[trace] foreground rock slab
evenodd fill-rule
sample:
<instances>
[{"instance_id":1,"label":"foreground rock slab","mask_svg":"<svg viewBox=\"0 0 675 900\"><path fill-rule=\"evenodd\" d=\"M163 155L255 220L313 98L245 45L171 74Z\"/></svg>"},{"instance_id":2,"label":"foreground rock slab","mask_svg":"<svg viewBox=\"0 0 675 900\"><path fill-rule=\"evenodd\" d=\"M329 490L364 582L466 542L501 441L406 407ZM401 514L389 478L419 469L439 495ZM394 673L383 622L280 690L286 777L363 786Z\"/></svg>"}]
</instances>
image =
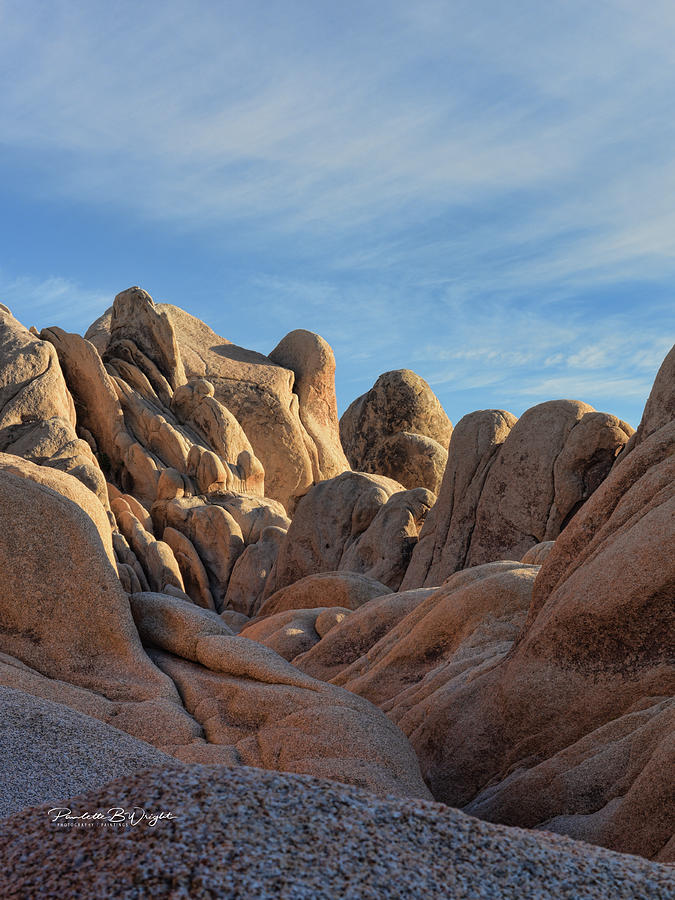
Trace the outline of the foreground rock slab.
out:
<instances>
[{"instance_id":1,"label":"foreground rock slab","mask_svg":"<svg viewBox=\"0 0 675 900\"><path fill-rule=\"evenodd\" d=\"M22 691L0 686L0 770L2 774L2 789L0 793L0 817L7 816L38 803L58 805L70 795L97 788L114 778L132 774L142 768L159 765L175 764L175 760L156 748L98 720L60 704L36 697Z\"/></svg>"},{"instance_id":2,"label":"foreground rock slab","mask_svg":"<svg viewBox=\"0 0 675 900\"><path fill-rule=\"evenodd\" d=\"M582 899L671 900L675 895L671 868L630 856L625 856L546 833L534 833L487 824L436 803L420 801L381 800L364 791L311 778L242 769L198 768L154 768L71 800L67 805L74 813L140 806L148 813L170 812L175 818L159 821L155 826L61 827L51 823L47 805L7 819L0 827L0 891L7 900L115 895L127 898L179 897L332 898L511 898L519 900L578 900Z\"/></svg>"}]
</instances>

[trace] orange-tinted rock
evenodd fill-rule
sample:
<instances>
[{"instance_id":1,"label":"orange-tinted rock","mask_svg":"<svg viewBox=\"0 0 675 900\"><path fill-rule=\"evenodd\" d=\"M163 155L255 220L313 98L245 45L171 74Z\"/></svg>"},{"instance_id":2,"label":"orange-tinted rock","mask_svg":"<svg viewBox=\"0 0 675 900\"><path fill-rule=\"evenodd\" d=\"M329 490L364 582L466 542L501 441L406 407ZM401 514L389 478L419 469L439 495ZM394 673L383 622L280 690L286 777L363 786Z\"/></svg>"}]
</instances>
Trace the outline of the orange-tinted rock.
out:
<instances>
[{"instance_id":1,"label":"orange-tinted rock","mask_svg":"<svg viewBox=\"0 0 675 900\"><path fill-rule=\"evenodd\" d=\"M351 572L328 572L306 577L276 592L265 601L258 612L258 616L267 616L290 610L294 610L333 607L341 607L354 610L376 597L382 596L390 592L386 586L367 576Z\"/></svg>"}]
</instances>

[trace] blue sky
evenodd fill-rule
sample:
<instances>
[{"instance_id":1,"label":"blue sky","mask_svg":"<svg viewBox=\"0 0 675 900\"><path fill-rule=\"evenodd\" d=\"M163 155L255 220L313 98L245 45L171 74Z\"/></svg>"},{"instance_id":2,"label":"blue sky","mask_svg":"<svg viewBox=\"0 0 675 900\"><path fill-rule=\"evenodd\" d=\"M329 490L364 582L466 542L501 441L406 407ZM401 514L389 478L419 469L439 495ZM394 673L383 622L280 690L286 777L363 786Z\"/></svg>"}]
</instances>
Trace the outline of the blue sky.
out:
<instances>
[{"instance_id":1,"label":"blue sky","mask_svg":"<svg viewBox=\"0 0 675 900\"><path fill-rule=\"evenodd\" d=\"M53 325L81 332L127 285L140 284L156 298L183 306L235 343L267 352L293 327L321 332L336 352L338 401L341 410L387 369L410 367L428 379L454 422L472 409L501 406L519 415L536 402L561 397L578 398L637 424L653 378L675 335L675 4L670 0L595 0L483 2L275 0L239 2L0 0L0 299L27 325Z\"/></svg>"}]
</instances>

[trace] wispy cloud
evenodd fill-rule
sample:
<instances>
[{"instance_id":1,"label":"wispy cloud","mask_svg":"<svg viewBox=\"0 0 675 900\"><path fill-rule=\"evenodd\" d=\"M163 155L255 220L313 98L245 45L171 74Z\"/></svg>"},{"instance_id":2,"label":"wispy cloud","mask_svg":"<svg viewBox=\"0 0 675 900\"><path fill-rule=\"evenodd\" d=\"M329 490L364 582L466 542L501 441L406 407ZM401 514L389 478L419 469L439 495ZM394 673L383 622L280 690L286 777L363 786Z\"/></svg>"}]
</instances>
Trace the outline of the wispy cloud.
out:
<instances>
[{"instance_id":1,"label":"wispy cloud","mask_svg":"<svg viewBox=\"0 0 675 900\"><path fill-rule=\"evenodd\" d=\"M71 327L78 327L83 330L110 305L111 299L109 294L97 289L90 290L68 279L58 276L40 280L27 276L12 277L0 270L0 301L9 308L11 313L27 327L34 325L40 329L44 326L68 319L74 323Z\"/></svg>"},{"instance_id":2,"label":"wispy cloud","mask_svg":"<svg viewBox=\"0 0 675 900\"><path fill-rule=\"evenodd\" d=\"M258 0L167 0L163 4L0 0L0 171L20 194L39 204L40 198L129 219L135 241L144 228L185 236L187 266L200 244L233 260L249 258L238 284L246 311L232 334L232 315L214 295L212 323L237 341L273 345L272 328L310 327L327 334L349 372L340 388L346 401L387 367L415 366L463 413L475 397L452 393L493 387L498 405L565 391L585 399L643 393L667 347L664 333L673 321L664 287L675 279L675 74L675 6L666 0L585 2L404 0L386 2L298 0L276 5ZM6 298L28 297L34 314L93 318L112 299L68 283L89 279L69 270L66 278L0 284ZM624 288L632 283L637 300L628 300ZM621 303L608 300L611 291L623 292Z\"/></svg>"}]
</instances>

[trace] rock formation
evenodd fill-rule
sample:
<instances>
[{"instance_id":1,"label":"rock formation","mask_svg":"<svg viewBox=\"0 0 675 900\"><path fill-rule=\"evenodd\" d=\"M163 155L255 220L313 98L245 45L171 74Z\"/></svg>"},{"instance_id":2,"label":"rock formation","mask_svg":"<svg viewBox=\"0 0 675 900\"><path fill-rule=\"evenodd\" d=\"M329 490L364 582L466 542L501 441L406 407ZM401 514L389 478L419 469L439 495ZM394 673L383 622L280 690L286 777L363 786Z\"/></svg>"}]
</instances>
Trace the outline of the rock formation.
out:
<instances>
[{"instance_id":1,"label":"rock formation","mask_svg":"<svg viewBox=\"0 0 675 900\"><path fill-rule=\"evenodd\" d=\"M556 896L584 896L590 859L595 879L619 896L627 884L647 884L646 896L662 896L662 868L542 834L543 829L661 861L675 860L672 781L675 673L672 650L675 580L671 542L675 503L675 350L663 361L638 429L575 400L556 400L534 406L518 419L501 409L465 415L454 430L427 383L408 370L386 373L337 420L332 349L320 336L297 329L283 338L269 356L241 349L177 307L158 304L141 288L129 288L83 337L55 327L28 331L0 306L0 724L2 768L7 771L0 813L90 790L86 803L138 791L186 810L241 803L250 829L269 842L270 818L246 795L268 797L289 847L304 853L288 830L299 808L309 815L303 846L336 827L340 842L384 853L381 832L414 859L414 884L420 888L420 852L429 868L427 896L456 894L467 851L480 856L481 890L488 890L493 856L506 882L505 846L539 879L534 859L571 867ZM3 897L37 877L31 867L44 851L33 816L13 823L0 855L15 879ZM236 869L219 861L233 829L220 817L208 837L218 891ZM170 826L153 849L161 856L173 846L192 861L194 821L181 838ZM107 885L109 853L98 854L96 830L81 829L76 840L101 863L99 886ZM126 860L143 857L130 830L104 830ZM456 856L439 867L426 850L445 845ZM315 867L320 880L333 858L329 838ZM426 802L431 795L499 827ZM134 766L158 763L166 768L128 779ZM389 856L385 868L407 886L409 878ZM369 869L368 890L380 876L380 857ZM235 829L237 859L250 837Z\"/></svg>"},{"instance_id":2,"label":"rock formation","mask_svg":"<svg viewBox=\"0 0 675 900\"><path fill-rule=\"evenodd\" d=\"M171 322L187 378L204 379L213 385L215 399L235 418L252 444L254 453L264 467L266 495L290 508L314 483L337 474L348 467L339 442L333 380L334 360L332 352L322 339L308 332L291 332L273 352L282 362L242 348L217 335L204 323L175 306L160 303L155 309ZM86 337L91 338L103 356L110 336L112 313L110 309L90 327Z\"/></svg>"},{"instance_id":3,"label":"rock formation","mask_svg":"<svg viewBox=\"0 0 675 900\"><path fill-rule=\"evenodd\" d=\"M239 768L228 770L215 779L212 767L156 767L63 800L72 811L132 810L141 796L147 813L170 813L172 817L128 827L59 828L51 825L48 804L0 822L0 891L7 900L39 896L47 900L91 895L92 886L102 895L137 897L140 889L150 897L253 897L265 900L280 897L424 897L430 900L472 900L478 896L527 900L577 900L583 898L626 900L673 900L671 868L589 846L550 834L528 832L484 823L437 803L374 797L366 792L318 779Z\"/></svg>"},{"instance_id":4,"label":"rock formation","mask_svg":"<svg viewBox=\"0 0 675 900\"><path fill-rule=\"evenodd\" d=\"M437 503L427 518L402 585L403 589L436 585L460 569L502 559L520 559L537 543L554 540L570 519L605 478L633 430L614 416L595 412L588 404L562 400L543 403L528 410L519 420L503 410L486 410L468 414L457 425L450 440L449 457Z\"/></svg>"},{"instance_id":5,"label":"rock formation","mask_svg":"<svg viewBox=\"0 0 675 900\"><path fill-rule=\"evenodd\" d=\"M447 452L453 426L426 381L412 371L404 369L385 373L378 378L373 388L352 403L340 420L340 437L352 469L387 476L409 488L425 487L433 493L438 492L447 460Z\"/></svg>"}]
</instances>

